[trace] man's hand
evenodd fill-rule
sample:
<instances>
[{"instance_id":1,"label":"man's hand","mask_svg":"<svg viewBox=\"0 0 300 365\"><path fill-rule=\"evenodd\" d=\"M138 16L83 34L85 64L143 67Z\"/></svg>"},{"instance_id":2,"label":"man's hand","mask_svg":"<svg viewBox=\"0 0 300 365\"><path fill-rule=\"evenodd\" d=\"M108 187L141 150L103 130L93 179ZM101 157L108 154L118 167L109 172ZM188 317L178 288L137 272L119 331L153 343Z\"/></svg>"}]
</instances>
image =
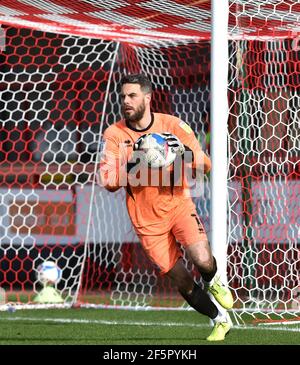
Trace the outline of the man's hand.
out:
<instances>
[{"instance_id":1,"label":"man's hand","mask_svg":"<svg viewBox=\"0 0 300 365\"><path fill-rule=\"evenodd\" d=\"M147 134L143 135L136 140L133 146L133 151L137 151L141 150L141 147L143 142L146 135Z\"/></svg>"},{"instance_id":2,"label":"man's hand","mask_svg":"<svg viewBox=\"0 0 300 365\"><path fill-rule=\"evenodd\" d=\"M185 150L185 148L183 144L181 142L178 137L170 133L162 133L162 134L165 138L167 142L169 147L171 148L173 152L180 156L184 154Z\"/></svg>"},{"instance_id":3,"label":"man's hand","mask_svg":"<svg viewBox=\"0 0 300 365\"><path fill-rule=\"evenodd\" d=\"M133 145L133 153L130 159L127 164L127 172L130 173L131 169L137 165L141 163L144 164L144 152L141 147L143 142L146 135L143 135L136 140Z\"/></svg>"}]
</instances>

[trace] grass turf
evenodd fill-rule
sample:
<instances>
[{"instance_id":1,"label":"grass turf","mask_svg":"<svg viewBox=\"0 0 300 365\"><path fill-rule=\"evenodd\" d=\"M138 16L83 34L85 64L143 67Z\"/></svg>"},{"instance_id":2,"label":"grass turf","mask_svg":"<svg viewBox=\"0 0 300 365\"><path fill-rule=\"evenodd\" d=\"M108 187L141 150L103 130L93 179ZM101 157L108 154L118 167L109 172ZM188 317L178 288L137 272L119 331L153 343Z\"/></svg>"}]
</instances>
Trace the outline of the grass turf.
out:
<instances>
[{"instance_id":1,"label":"grass turf","mask_svg":"<svg viewBox=\"0 0 300 365\"><path fill-rule=\"evenodd\" d=\"M0 345L212 345L216 344L207 342L206 338L211 330L207 318L193 311L137 311L93 309L57 309L53 310L18 310L14 313L0 312ZM233 327L225 341L216 343L220 345L300 345L300 325L274 325L269 327Z\"/></svg>"}]
</instances>

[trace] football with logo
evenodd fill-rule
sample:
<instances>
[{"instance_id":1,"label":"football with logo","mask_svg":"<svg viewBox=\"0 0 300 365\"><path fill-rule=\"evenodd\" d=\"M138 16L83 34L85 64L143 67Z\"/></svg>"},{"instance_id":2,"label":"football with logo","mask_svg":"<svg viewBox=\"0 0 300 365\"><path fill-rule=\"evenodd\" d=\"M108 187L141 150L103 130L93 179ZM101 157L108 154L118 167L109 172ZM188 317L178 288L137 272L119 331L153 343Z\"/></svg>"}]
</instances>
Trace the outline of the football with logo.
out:
<instances>
[{"instance_id":1,"label":"football with logo","mask_svg":"<svg viewBox=\"0 0 300 365\"><path fill-rule=\"evenodd\" d=\"M58 283L61 278L62 274L61 270L55 262L51 261L44 261L44 262L40 264L37 268L37 279L43 284L54 284Z\"/></svg>"},{"instance_id":2,"label":"football with logo","mask_svg":"<svg viewBox=\"0 0 300 365\"><path fill-rule=\"evenodd\" d=\"M172 164L176 158L176 154L173 150L168 144L167 140L163 134L157 133L149 133L144 136L139 146L139 150L143 151L142 159L149 167L154 168L166 167Z\"/></svg>"}]
</instances>

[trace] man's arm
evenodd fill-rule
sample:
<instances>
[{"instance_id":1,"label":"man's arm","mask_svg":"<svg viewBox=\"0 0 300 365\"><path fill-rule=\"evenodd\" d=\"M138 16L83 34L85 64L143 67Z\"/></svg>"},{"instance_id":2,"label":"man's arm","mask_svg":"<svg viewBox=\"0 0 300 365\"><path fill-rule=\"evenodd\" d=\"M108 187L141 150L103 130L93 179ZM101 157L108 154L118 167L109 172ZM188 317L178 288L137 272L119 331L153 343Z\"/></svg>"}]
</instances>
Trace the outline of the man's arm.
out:
<instances>
[{"instance_id":1,"label":"man's arm","mask_svg":"<svg viewBox=\"0 0 300 365\"><path fill-rule=\"evenodd\" d=\"M111 192L116 191L122 187L127 185L127 173L126 169L127 161L126 151L123 147L112 134L109 130L106 130L103 137L103 148L101 152L100 163L99 178L100 176L100 184L106 189Z\"/></svg>"},{"instance_id":2,"label":"man's arm","mask_svg":"<svg viewBox=\"0 0 300 365\"><path fill-rule=\"evenodd\" d=\"M203 171L205 174L209 172L211 168L211 161L209 157L203 152L195 135L192 129L184 122L179 120L178 122L175 122L175 133L180 140L183 144L185 148L185 154L186 154L185 158L190 157L186 162L192 162L193 169L197 169Z\"/></svg>"}]
</instances>

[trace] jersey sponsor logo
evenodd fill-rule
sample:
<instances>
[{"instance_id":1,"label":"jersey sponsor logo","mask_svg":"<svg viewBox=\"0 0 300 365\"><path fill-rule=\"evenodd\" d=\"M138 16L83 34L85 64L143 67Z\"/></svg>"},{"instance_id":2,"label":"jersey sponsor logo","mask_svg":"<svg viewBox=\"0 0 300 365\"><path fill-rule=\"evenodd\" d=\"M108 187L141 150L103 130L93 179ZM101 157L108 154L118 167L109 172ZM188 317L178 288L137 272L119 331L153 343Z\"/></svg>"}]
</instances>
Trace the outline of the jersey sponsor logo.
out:
<instances>
[{"instance_id":1,"label":"jersey sponsor logo","mask_svg":"<svg viewBox=\"0 0 300 365\"><path fill-rule=\"evenodd\" d=\"M185 132L189 134L192 133L192 130L188 124L183 121L180 121L179 125Z\"/></svg>"}]
</instances>

